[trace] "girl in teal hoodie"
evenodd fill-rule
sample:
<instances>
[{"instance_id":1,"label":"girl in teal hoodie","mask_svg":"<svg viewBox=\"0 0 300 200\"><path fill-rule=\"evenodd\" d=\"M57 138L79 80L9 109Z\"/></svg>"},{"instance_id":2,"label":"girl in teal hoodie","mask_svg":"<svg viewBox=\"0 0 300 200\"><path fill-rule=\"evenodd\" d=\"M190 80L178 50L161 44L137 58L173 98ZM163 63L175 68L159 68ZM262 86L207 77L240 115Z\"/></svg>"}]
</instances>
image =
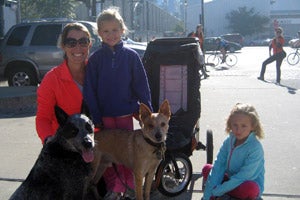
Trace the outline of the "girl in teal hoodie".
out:
<instances>
[{"instance_id":1,"label":"girl in teal hoodie","mask_svg":"<svg viewBox=\"0 0 300 200\"><path fill-rule=\"evenodd\" d=\"M224 195L239 199L258 199L262 195L264 188L264 175L265 171L264 164L264 153L262 145L258 139L262 139L264 134L258 115L253 105L237 103L233 108L228 118L226 126L226 131L229 135L225 140L221 147L213 166L207 163L203 168L202 172L203 176L203 180L205 183L205 187L203 199L205 200L218 199Z\"/></svg>"}]
</instances>

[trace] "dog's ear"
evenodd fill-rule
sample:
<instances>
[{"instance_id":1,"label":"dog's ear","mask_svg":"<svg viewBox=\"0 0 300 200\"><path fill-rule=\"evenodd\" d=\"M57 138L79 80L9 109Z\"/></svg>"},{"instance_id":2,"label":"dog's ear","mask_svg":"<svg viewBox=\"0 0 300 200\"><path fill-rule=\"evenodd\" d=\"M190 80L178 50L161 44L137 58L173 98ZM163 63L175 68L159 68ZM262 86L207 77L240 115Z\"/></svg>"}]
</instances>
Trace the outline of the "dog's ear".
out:
<instances>
[{"instance_id":1,"label":"dog's ear","mask_svg":"<svg viewBox=\"0 0 300 200\"><path fill-rule=\"evenodd\" d=\"M81 113L85 115L91 119L90 111L89 110L88 106L84 100L82 100L81 109Z\"/></svg>"},{"instance_id":2,"label":"dog's ear","mask_svg":"<svg viewBox=\"0 0 300 200\"><path fill-rule=\"evenodd\" d=\"M171 114L170 107L168 100L166 100L168 99L164 100L159 109L159 113L160 113L164 115L169 118L170 118Z\"/></svg>"},{"instance_id":3,"label":"dog's ear","mask_svg":"<svg viewBox=\"0 0 300 200\"><path fill-rule=\"evenodd\" d=\"M59 107L60 106L55 105L55 114L58 122L60 126L63 126L66 122L69 116L64 110Z\"/></svg>"},{"instance_id":4,"label":"dog's ear","mask_svg":"<svg viewBox=\"0 0 300 200\"><path fill-rule=\"evenodd\" d=\"M152 112L151 111L148 107L148 106L142 103L140 105L139 113L139 117L141 120L142 121L146 120L144 119L150 116Z\"/></svg>"}]
</instances>

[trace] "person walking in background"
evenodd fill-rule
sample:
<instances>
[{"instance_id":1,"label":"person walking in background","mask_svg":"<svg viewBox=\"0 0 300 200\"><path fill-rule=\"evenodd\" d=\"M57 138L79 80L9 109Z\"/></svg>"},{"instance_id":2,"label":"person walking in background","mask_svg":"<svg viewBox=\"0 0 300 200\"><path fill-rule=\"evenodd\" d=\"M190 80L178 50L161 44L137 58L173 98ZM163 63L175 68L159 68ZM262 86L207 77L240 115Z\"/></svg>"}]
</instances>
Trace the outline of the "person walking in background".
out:
<instances>
[{"instance_id":1,"label":"person walking in background","mask_svg":"<svg viewBox=\"0 0 300 200\"><path fill-rule=\"evenodd\" d=\"M265 171L264 164L264 153L262 145L258 139L263 138L264 134L258 115L254 107L248 104L238 103L232 109L226 123L226 131L229 135L222 144L214 164L215 165L207 164L203 167L202 172L205 189L203 199L206 200L212 200L217 199L220 197L231 197L243 200L255 200L261 196L264 190L264 175Z\"/></svg>"},{"instance_id":2,"label":"person walking in background","mask_svg":"<svg viewBox=\"0 0 300 200\"><path fill-rule=\"evenodd\" d=\"M94 124L98 127L104 126L104 128L111 129L117 128L122 129L133 130L133 116L139 112L139 103L144 103L152 110L150 90L145 70L141 60L137 52L129 48L125 47L121 38L127 29L125 24L117 8L108 8L101 13L97 18L98 33L102 40L102 47L98 50L89 58L83 91L84 99L88 104L90 109ZM106 184L107 192L104 199L119 199L121 196L128 195L128 187L134 189L134 181L132 171L122 165L117 165L117 173L113 167L108 168L103 176Z\"/></svg>"},{"instance_id":3,"label":"person walking in background","mask_svg":"<svg viewBox=\"0 0 300 200\"><path fill-rule=\"evenodd\" d=\"M283 51L283 46L285 42L283 35L283 29L280 27L279 27L275 29L275 36L272 40L269 46L269 55L270 57L263 62L261 70L260 75L258 78L259 80L263 80L264 82L264 76L266 68L267 65L275 61L276 61L276 75L277 73L276 79L276 83L279 84L280 84L281 78L281 65L283 60L286 56L286 54L284 50ZM273 49L273 56L271 53L271 49Z\"/></svg>"},{"instance_id":4,"label":"person walking in background","mask_svg":"<svg viewBox=\"0 0 300 200\"><path fill-rule=\"evenodd\" d=\"M202 24L198 24L196 27L196 32L193 33L193 37L197 37L199 39L200 47L203 53L204 53L203 45L204 39L203 27Z\"/></svg>"},{"instance_id":5,"label":"person walking in background","mask_svg":"<svg viewBox=\"0 0 300 200\"><path fill-rule=\"evenodd\" d=\"M37 133L44 145L55 133L58 127L58 123L55 116L54 109L55 105L57 105L70 115L76 113L80 113L83 98L82 93L82 89L84 80L86 64L87 64L87 59L91 45L90 38L90 34L87 28L83 25L79 23L69 23L64 27L58 43L64 52L64 61L59 66L55 67L45 75L37 91L37 103L36 126Z\"/></svg>"},{"instance_id":6,"label":"person walking in background","mask_svg":"<svg viewBox=\"0 0 300 200\"><path fill-rule=\"evenodd\" d=\"M199 23L196 27L196 32L192 32L188 37L191 36L189 37L194 37L198 38L201 50L203 54L203 58L204 56L204 49L203 47L204 39L203 26L200 24ZM201 71L203 76L204 76L204 80L205 79L210 76L206 73L206 68L204 63L204 66L201 67Z\"/></svg>"}]
</instances>

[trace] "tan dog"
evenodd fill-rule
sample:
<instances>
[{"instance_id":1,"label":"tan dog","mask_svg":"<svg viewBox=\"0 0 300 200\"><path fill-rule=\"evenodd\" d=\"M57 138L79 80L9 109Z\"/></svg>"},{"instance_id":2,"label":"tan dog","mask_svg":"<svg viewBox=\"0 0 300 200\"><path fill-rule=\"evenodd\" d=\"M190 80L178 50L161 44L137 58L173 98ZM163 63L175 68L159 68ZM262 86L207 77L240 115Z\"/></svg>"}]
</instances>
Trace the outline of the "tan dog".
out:
<instances>
[{"instance_id":1,"label":"tan dog","mask_svg":"<svg viewBox=\"0 0 300 200\"><path fill-rule=\"evenodd\" d=\"M145 177L144 194L146 200L150 200L150 195L151 185L157 168L161 160L163 159L165 150L165 143L169 126L168 125L171 114L169 103L166 99L161 105L158 113L152 113L148 107L144 104L140 105L139 115L142 125L141 129L132 131L115 129L107 130L109 129L103 130L95 134L95 139L96 147L95 158L92 164L95 170L95 173L93 179L93 184L97 184L107 167L113 165L111 163L122 164L131 169L134 175L136 199L141 200L143 199L143 180Z\"/></svg>"}]
</instances>

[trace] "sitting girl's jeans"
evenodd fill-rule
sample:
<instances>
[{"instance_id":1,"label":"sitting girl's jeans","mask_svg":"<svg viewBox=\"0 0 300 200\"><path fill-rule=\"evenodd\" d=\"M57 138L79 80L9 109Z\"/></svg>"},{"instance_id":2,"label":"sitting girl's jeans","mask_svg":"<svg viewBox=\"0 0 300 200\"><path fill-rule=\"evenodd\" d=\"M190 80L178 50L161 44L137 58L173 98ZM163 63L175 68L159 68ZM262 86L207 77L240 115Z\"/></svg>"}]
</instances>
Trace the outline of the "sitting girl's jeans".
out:
<instances>
[{"instance_id":1,"label":"sitting girl's jeans","mask_svg":"<svg viewBox=\"0 0 300 200\"><path fill-rule=\"evenodd\" d=\"M237 187L227 193L225 193L234 198L242 199L253 200L257 199L258 196L260 191L259 190L259 186L253 181L245 181ZM208 164L206 164L202 169L203 180L205 183L211 170L213 166L214 165ZM229 178L225 174L223 181L224 182L229 180ZM212 199L214 199L213 197Z\"/></svg>"}]
</instances>

